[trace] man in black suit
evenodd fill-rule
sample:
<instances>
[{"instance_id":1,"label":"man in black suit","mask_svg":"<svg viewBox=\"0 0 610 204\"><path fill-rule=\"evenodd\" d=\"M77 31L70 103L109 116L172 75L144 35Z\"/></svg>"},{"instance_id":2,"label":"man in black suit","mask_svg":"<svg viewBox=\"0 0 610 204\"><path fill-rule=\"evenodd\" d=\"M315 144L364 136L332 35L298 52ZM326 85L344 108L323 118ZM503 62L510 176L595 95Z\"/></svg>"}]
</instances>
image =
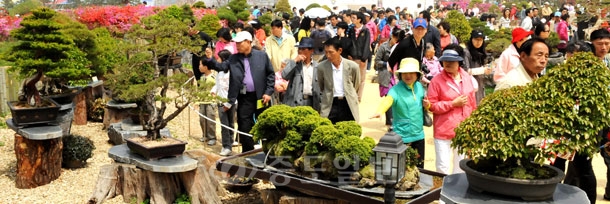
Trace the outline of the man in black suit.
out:
<instances>
[{"instance_id":1,"label":"man in black suit","mask_svg":"<svg viewBox=\"0 0 610 204\"><path fill-rule=\"evenodd\" d=\"M233 39L237 46L238 53L230 56L227 60L217 64L214 59L208 59L208 66L218 71L230 70L230 77L228 95L229 102L224 104L223 108L225 111L229 109L238 102L237 113L238 130L242 132L249 133L255 122L255 120L265 109L270 104L271 96L274 92L275 74L269 58L264 51L252 49L252 35L246 31L240 31ZM254 149L254 142L252 137L241 134L239 134L239 138L242 145L242 152L246 152ZM264 107L257 107L257 100L260 100Z\"/></svg>"}]
</instances>

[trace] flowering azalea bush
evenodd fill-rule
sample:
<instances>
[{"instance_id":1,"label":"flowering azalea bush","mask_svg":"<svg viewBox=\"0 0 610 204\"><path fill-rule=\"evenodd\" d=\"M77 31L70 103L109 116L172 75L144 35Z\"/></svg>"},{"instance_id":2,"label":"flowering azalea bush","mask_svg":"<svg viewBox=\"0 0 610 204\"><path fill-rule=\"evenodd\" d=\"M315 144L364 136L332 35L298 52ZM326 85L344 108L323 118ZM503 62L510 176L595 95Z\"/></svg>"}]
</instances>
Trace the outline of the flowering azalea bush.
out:
<instances>
[{"instance_id":1,"label":"flowering azalea bush","mask_svg":"<svg viewBox=\"0 0 610 204\"><path fill-rule=\"evenodd\" d=\"M5 41L7 40L9 36L11 31L19 27L21 22L22 18L14 16L9 15L8 12L3 12L6 10L0 10L0 41Z\"/></svg>"},{"instance_id":2,"label":"flowering azalea bush","mask_svg":"<svg viewBox=\"0 0 610 204\"><path fill-rule=\"evenodd\" d=\"M216 15L217 13L215 9L210 9L196 8L192 8L192 9L194 16L197 20L201 20L203 16L209 14Z\"/></svg>"},{"instance_id":3,"label":"flowering azalea bush","mask_svg":"<svg viewBox=\"0 0 610 204\"><path fill-rule=\"evenodd\" d=\"M77 20L87 25L91 29L98 27L107 27L111 32L118 33L124 33L130 29L132 25L138 24L143 17L149 16L154 14L160 9L155 7L147 7L143 5L138 5L136 6L101 6L83 7L72 10L73 14Z\"/></svg>"}]
</instances>

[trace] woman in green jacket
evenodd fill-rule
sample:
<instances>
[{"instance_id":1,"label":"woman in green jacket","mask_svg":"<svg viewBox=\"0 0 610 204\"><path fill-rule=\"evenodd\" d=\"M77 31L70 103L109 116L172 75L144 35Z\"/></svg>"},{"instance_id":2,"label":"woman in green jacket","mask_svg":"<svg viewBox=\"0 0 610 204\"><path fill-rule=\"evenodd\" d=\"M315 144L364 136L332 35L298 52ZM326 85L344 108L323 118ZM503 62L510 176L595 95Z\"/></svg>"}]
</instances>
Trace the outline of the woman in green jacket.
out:
<instances>
[{"instance_id":1,"label":"woman in green jacket","mask_svg":"<svg viewBox=\"0 0 610 204\"><path fill-rule=\"evenodd\" d=\"M423 126L423 107L429 108L430 104L425 97L425 89L419 81L422 75L419 69L419 62L413 58L405 58L401 60L399 70L396 72L400 82L391 88L387 95L383 99L375 114L370 118L378 118L387 110L391 107L393 118L393 131L400 135L404 143L417 150L419 155L419 161L417 166L423 168L423 160L425 156L425 144Z\"/></svg>"}]
</instances>

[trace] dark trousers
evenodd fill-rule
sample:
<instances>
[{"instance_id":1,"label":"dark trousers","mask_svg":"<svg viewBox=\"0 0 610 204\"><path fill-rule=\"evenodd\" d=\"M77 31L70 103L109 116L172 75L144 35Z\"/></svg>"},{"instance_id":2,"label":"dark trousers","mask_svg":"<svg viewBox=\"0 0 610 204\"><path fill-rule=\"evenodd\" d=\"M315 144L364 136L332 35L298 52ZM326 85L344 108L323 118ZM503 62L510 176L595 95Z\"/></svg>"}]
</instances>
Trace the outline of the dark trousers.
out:
<instances>
[{"instance_id":1,"label":"dark trousers","mask_svg":"<svg viewBox=\"0 0 610 204\"><path fill-rule=\"evenodd\" d=\"M597 184L596 179L592 166L592 158L588 158L588 156L577 153L574 158L570 163L567 175L564 183L578 187L585 192L591 204L596 204L596 188Z\"/></svg>"},{"instance_id":2,"label":"dark trousers","mask_svg":"<svg viewBox=\"0 0 610 204\"><path fill-rule=\"evenodd\" d=\"M338 97L334 97L330 113L329 114L328 119L334 124L338 122L345 121L350 121L355 120L350 109L346 98L339 99Z\"/></svg>"},{"instance_id":3,"label":"dark trousers","mask_svg":"<svg viewBox=\"0 0 610 204\"><path fill-rule=\"evenodd\" d=\"M600 152L606 166L607 171L606 172L606 186L604 192L604 193L606 196L610 196L610 155L604 150L606 149L601 149ZM606 144L609 140L608 141L609 128L606 128L600 132L600 135L602 139L600 145L602 145Z\"/></svg>"},{"instance_id":4,"label":"dark trousers","mask_svg":"<svg viewBox=\"0 0 610 204\"><path fill-rule=\"evenodd\" d=\"M425 139L420 140L409 143L405 144L412 147L410 148L412 148L416 149L419 155L417 167L422 168L424 168L424 161L423 161L425 157Z\"/></svg>"},{"instance_id":5,"label":"dark trousers","mask_svg":"<svg viewBox=\"0 0 610 204\"><path fill-rule=\"evenodd\" d=\"M393 115L392 114L392 108L390 107L385 113L386 120L385 121L385 125L387 125L391 126L392 124Z\"/></svg>"},{"instance_id":6,"label":"dark trousers","mask_svg":"<svg viewBox=\"0 0 610 204\"><path fill-rule=\"evenodd\" d=\"M233 106L225 112L223 107L222 105L218 107L218 116L220 120L221 124L228 126L230 129L224 127L223 126L221 130L222 138L221 136L222 142L223 149L224 148L231 149L233 141L233 130L234 124L235 106Z\"/></svg>"},{"instance_id":7,"label":"dark trousers","mask_svg":"<svg viewBox=\"0 0 610 204\"><path fill-rule=\"evenodd\" d=\"M237 99L238 103L237 112L237 118L238 130L241 132L249 133L255 123L255 119L264 111L265 108L257 109L257 101L258 99L255 92L248 92L245 94L240 94ZM239 134L239 139L242 146L242 152L246 152L254 149L254 142L252 137L243 134Z\"/></svg>"}]
</instances>

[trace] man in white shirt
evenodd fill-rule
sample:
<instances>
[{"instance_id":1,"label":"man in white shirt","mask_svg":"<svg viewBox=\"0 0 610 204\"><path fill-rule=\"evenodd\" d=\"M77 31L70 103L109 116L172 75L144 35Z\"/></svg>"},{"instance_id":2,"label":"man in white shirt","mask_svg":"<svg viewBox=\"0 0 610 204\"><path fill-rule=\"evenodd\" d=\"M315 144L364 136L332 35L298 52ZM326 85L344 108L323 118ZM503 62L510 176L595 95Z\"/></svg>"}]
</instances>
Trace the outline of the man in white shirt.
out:
<instances>
[{"instance_id":1,"label":"man in white shirt","mask_svg":"<svg viewBox=\"0 0 610 204\"><path fill-rule=\"evenodd\" d=\"M533 38L524 42L521 47L519 52L520 56L520 64L516 67L507 73L505 77L497 84L495 90L507 89L516 86L522 86L526 85L530 83L534 80L538 78L538 76L544 69L548 63L549 47L543 39L537 38Z\"/></svg>"},{"instance_id":2,"label":"man in white shirt","mask_svg":"<svg viewBox=\"0 0 610 204\"><path fill-rule=\"evenodd\" d=\"M529 8L525 10L525 13L526 17L522 20L521 25L522 28L528 31L532 30L533 26L532 15L533 14L531 8Z\"/></svg>"},{"instance_id":3,"label":"man in white shirt","mask_svg":"<svg viewBox=\"0 0 610 204\"><path fill-rule=\"evenodd\" d=\"M345 59L341 57L342 50L340 40L336 38L331 38L324 43L327 60L320 62L317 72L318 78L318 84L320 88L321 96L321 103L320 116L327 117L334 123L342 121L348 121L352 120L359 121L359 105L357 92L360 88L360 73L358 64L350 60Z\"/></svg>"}]
</instances>

